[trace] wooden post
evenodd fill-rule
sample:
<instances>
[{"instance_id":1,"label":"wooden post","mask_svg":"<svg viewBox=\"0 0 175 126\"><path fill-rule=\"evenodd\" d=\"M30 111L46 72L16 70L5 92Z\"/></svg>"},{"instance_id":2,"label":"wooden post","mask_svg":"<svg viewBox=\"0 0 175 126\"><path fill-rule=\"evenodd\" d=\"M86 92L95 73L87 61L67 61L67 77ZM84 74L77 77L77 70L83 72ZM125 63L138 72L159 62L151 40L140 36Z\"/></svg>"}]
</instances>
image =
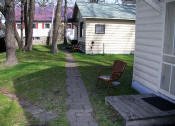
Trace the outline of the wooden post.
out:
<instances>
[{"instance_id":1,"label":"wooden post","mask_svg":"<svg viewBox=\"0 0 175 126\"><path fill-rule=\"evenodd\" d=\"M103 56L104 54L104 42L103 44Z\"/></svg>"}]
</instances>

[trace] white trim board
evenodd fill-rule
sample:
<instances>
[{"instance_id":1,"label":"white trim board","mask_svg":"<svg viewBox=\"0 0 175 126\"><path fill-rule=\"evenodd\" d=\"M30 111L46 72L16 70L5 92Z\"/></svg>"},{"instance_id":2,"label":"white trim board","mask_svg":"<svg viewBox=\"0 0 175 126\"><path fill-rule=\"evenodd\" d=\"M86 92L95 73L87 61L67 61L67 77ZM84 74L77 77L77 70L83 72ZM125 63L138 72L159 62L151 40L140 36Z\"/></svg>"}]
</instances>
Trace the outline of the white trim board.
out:
<instances>
[{"instance_id":1,"label":"white trim board","mask_svg":"<svg viewBox=\"0 0 175 126\"><path fill-rule=\"evenodd\" d=\"M161 13L161 7L157 4L156 4L154 0L145 0L145 2L149 5L155 10L159 13Z\"/></svg>"}]
</instances>

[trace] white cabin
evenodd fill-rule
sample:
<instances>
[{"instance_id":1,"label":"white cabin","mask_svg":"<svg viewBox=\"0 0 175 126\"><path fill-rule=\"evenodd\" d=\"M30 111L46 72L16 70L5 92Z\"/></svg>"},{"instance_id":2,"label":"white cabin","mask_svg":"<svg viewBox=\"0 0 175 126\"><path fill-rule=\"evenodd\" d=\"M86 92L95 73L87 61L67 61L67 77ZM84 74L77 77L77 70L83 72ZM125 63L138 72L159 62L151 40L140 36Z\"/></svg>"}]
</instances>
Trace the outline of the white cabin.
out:
<instances>
[{"instance_id":1,"label":"white cabin","mask_svg":"<svg viewBox=\"0 0 175 126\"><path fill-rule=\"evenodd\" d=\"M55 7L51 6L47 6L45 7L35 7L35 11L33 27L33 44L36 45L43 45L47 44L48 40L49 40L50 34L51 29L54 18ZM16 9L15 7L15 13L16 23L15 27L16 27L19 34L21 37L21 9L17 7ZM74 36L74 25L73 27L72 23L68 23L66 27L67 27L67 35L68 39L72 40ZM68 7L67 10L67 17L68 21L70 18L71 20L73 9L72 7ZM62 23L63 25L61 26L60 26L62 30L62 33L63 34L64 17L64 7L62 7L62 11L61 16ZM25 28L23 31L23 37L25 37ZM24 25L23 23L23 27L24 29ZM63 42L63 39L62 40Z\"/></svg>"},{"instance_id":2,"label":"white cabin","mask_svg":"<svg viewBox=\"0 0 175 126\"><path fill-rule=\"evenodd\" d=\"M52 22L46 21L45 22L35 21L33 24L33 44L36 45L46 45L49 39L51 27L52 26ZM72 23L68 23L67 26L67 36L69 40L73 40L74 38L73 39L74 35L74 27ZM20 22L16 22L16 25L15 26L20 36L21 36L21 24ZM25 37L25 28L23 31L23 37ZM24 29L24 25L23 23L23 27ZM61 24L64 25L64 23Z\"/></svg>"},{"instance_id":3,"label":"white cabin","mask_svg":"<svg viewBox=\"0 0 175 126\"><path fill-rule=\"evenodd\" d=\"M175 101L175 0L137 0L136 5L136 40L134 66L133 77L133 81L132 86L141 93L153 93L161 96L170 100Z\"/></svg>"},{"instance_id":4,"label":"white cabin","mask_svg":"<svg viewBox=\"0 0 175 126\"><path fill-rule=\"evenodd\" d=\"M81 45L81 51L87 54L130 54L134 52L135 48L135 6L131 5L121 5L107 4L85 3L76 3L74 9L73 15L72 17L74 21L75 27L75 37L74 37Z\"/></svg>"}]
</instances>

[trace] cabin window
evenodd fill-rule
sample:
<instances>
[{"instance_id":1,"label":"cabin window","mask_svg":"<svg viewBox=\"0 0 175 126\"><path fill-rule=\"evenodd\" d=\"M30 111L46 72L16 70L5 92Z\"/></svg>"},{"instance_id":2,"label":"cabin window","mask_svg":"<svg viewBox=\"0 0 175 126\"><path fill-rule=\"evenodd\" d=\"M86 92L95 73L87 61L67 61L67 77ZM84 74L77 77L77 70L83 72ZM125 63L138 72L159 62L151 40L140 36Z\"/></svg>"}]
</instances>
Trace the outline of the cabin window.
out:
<instances>
[{"instance_id":1,"label":"cabin window","mask_svg":"<svg viewBox=\"0 0 175 126\"><path fill-rule=\"evenodd\" d=\"M164 48L164 53L167 54L171 55L175 55L175 2L170 3L172 4L168 3L167 5L166 16L166 22L165 24L166 26L165 31L166 29L165 33L165 37Z\"/></svg>"},{"instance_id":2,"label":"cabin window","mask_svg":"<svg viewBox=\"0 0 175 126\"><path fill-rule=\"evenodd\" d=\"M33 40L40 40L40 37L32 37Z\"/></svg>"},{"instance_id":3,"label":"cabin window","mask_svg":"<svg viewBox=\"0 0 175 126\"><path fill-rule=\"evenodd\" d=\"M34 39L39 40L40 40L40 37L37 37Z\"/></svg>"},{"instance_id":4,"label":"cabin window","mask_svg":"<svg viewBox=\"0 0 175 126\"><path fill-rule=\"evenodd\" d=\"M160 91L166 92L164 93L167 95L171 95L175 96L175 1L171 2L166 3L166 7L165 24L165 31L163 51L163 58L162 67L161 78Z\"/></svg>"},{"instance_id":5,"label":"cabin window","mask_svg":"<svg viewBox=\"0 0 175 126\"><path fill-rule=\"evenodd\" d=\"M37 28L37 25L35 24L33 24L33 28Z\"/></svg>"},{"instance_id":6,"label":"cabin window","mask_svg":"<svg viewBox=\"0 0 175 126\"><path fill-rule=\"evenodd\" d=\"M17 29L21 29L21 24L17 24Z\"/></svg>"},{"instance_id":7,"label":"cabin window","mask_svg":"<svg viewBox=\"0 0 175 126\"><path fill-rule=\"evenodd\" d=\"M81 22L80 25L80 37L83 37L83 22Z\"/></svg>"},{"instance_id":8,"label":"cabin window","mask_svg":"<svg viewBox=\"0 0 175 126\"><path fill-rule=\"evenodd\" d=\"M68 29L71 29L72 27L71 23L70 25L69 23L67 26Z\"/></svg>"},{"instance_id":9,"label":"cabin window","mask_svg":"<svg viewBox=\"0 0 175 126\"><path fill-rule=\"evenodd\" d=\"M45 26L45 28L50 28L50 24L48 23L46 23Z\"/></svg>"},{"instance_id":10,"label":"cabin window","mask_svg":"<svg viewBox=\"0 0 175 126\"><path fill-rule=\"evenodd\" d=\"M95 33L98 34L105 34L105 25L103 24L96 24L95 27Z\"/></svg>"}]
</instances>

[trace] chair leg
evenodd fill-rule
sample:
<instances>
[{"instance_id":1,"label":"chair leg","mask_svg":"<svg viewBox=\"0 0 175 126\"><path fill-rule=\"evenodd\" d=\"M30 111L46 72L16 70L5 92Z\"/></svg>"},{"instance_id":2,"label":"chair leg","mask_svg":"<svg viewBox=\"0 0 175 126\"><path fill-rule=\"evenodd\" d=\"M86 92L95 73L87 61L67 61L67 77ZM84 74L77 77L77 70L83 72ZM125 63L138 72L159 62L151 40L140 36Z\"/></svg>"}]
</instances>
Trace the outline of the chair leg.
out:
<instances>
[{"instance_id":1,"label":"chair leg","mask_svg":"<svg viewBox=\"0 0 175 126\"><path fill-rule=\"evenodd\" d=\"M97 88L99 84L99 79L97 79L96 86Z\"/></svg>"},{"instance_id":2,"label":"chair leg","mask_svg":"<svg viewBox=\"0 0 175 126\"><path fill-rule=\"evenodd\" d=\"M107 82L107 91L109 95L110 83L111 82Z\"/></svg>"}]
</instances>

